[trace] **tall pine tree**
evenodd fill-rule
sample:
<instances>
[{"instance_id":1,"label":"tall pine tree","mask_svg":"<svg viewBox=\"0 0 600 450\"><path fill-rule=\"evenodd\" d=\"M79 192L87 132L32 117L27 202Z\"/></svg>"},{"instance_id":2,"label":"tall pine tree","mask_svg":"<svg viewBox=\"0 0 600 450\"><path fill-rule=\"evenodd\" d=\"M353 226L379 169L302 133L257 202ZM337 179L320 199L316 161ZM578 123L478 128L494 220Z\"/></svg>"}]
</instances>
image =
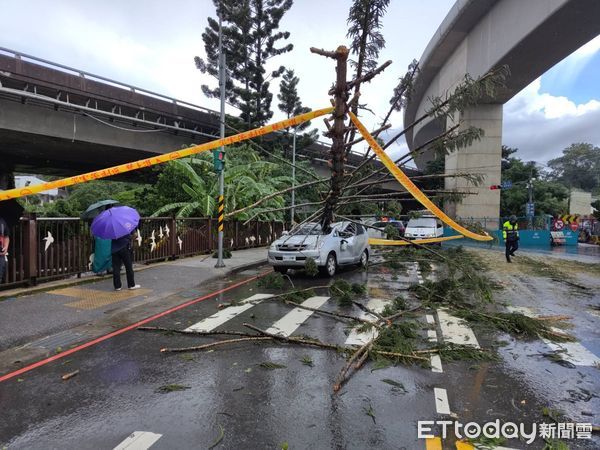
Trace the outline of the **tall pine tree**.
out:
<instances>
[{"instance_id":1,"label":"tall pine tree","mask_svg":"<svg viewBox=\"0 0 600 450\"><path fill-rule=\"evenodd\" d=\"M354 0L349 12L347 23L349 25L347 37L352 39L350 49L357 59L349 61L355 68L355 79L359 79L363 74L375 69L380 50L385 47L385 40L381 31L382 25L382 19L388 7L389 0ZM351 105L352 112L358 116L358 100ZM354 91L355 97L360 91L361 83L357 82L354 87ZM355 136L354 129L349 135L347 142L353 141ZM346 150L349 152L351 147Z\"/></svg>"},{"instance_id":2,"label":"tall pine tree","mask_svg":"<svg viewBox=\"0 0 600 450\"><path fill-rule=\"evenodd\" d=\"M223 45L226 57L227 78L226 87L226 96L227 102L241 111L240 118L250 127L265 124L273 115L271 104L273 95L269 90L269 79L280 76L284 69L283 65L266 77L265 65L269 59L293 50L293 45L285 42L291 33L278 31L280 21L285 13L291 8L293 0L213 0L218 14L222 19ZM207 57L206 61L199 57L195 57L196 66L203 72L218 77L218 47L219 27L218 20L208 17L208 24L202 36ZM209 97L218 98L220 89L202 85L203 94Z\"/></svg>"},{"instance_id":3,"label":"tall pine tree","mask_svg":"<svg viewBox=\"0 0 600 450\"><path fill-rule=\"evenodd\" d=\"M304 113L309 112L310 108L302 106L302 103L298 95L297 86L299 82L299 78L295 74L293 70L289 69L284 72L280 85L280 92L278 95L278 99L281 103L278 104L279 109L289 118ZM301 124L296 127L296 130L304 130L310 125L310 121Z\"/></svg>"}]
</instances>

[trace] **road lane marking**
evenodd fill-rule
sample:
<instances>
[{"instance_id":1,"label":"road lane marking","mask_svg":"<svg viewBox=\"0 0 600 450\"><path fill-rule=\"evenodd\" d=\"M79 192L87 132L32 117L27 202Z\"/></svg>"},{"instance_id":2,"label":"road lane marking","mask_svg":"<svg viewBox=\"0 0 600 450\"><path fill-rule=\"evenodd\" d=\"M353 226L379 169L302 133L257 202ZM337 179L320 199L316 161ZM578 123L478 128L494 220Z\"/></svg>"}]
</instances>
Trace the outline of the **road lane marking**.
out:
<instances>
[{"instance_id":1,"label":"road lane marking","mask_svg":"<svg viewBox=\"0 0 600 450\"><path fill-rule=\"evenodd\" d=\"M214 314L188 327L183 331L189 331L208 332L213 330L239 315L259 303L264 299L273 297L273 294L256 294L242 301L239 305L231 306L221 310Z\"/></svg>"},{"instance_id":2,"label":"road lane marking","mask_svg":"<svg viewBox=\"0 0 600 450\"><path fill-rule=\"evenodd\" d=\"M432 372L439 373L443 373L443 371L441 359L439 355L431 355L430 360Z\"/></svg>"},{"instance_id":3,"label":"road lane marking","mask_svg":"<svg viewBox=\"0 0 600 450\"><path fill-rule=\"evenodd\" d=\"M162 435L150 432L142 431L135 431L122 442L113 449L116 450L147 450L162 437Z\"/></svg>"},{"instance_id":4,"label":"road lane marking","mask_svg":"<svg viewBox=\"0 0 600 450\"><path fill-rule=\"evenodd\" d=\"M438 309L437 312L444 341L456 344L472 346L476 348L480 348L477 340L471 328L467 326L465 321L449 314L443 309Z\"/></svg>"},{"instance_id":5,"label":"road lane marking","mask_svg":"<svg viewBox=\"0 0 600 450\"><path fill-rule=\"evenodd\" d=\"M378 333L375 327L365 332L357 332L358 327L354 327L350 332L345 342L345 345L350 345L361 346L370 341L378 336ZM366 307L377 313L381 313L390 300L388 300L377 298L373 298L368 301ZM358 317L368 320L376 321L378 319L371 314L361 310L361 312Z\"/></svg>"},{"instance_id":6,"label":"road lane marking","mask_svg":"<svg viewBox=\"0 0 600 450\"><path fill-rule=\"evenodd\" d=\"M436 410L438 414L443 414L450 415L451 413L446 389L440 388L434 388L434 394L435 400Z\"/></svg>"},{"instance_id":7,"label":"road lane marking","mask_svg":"<svg viewBox=\"0 0 600 450\"><path fill-rule=\"evenodd\" d=\"M437 342L437 335L435 330L427 330L427 332L428 340L431 342Z\"/></svg>"},{"instance_id":8,"label":"road lane marking","mask_svg":"<svg viewBox=\"0 0 600 450\"><path fill-rule=\"evenodd\" d=\"M590 351L579 342L567 342L557 343L544 338L540 338L544 343L554 351L560 352L560 356L563 360L571 363L577 366L594 366L600 363L600 358ZM539 316L530 307L508 306L507 308L510 312L522 314L526 316L533 317ZM563 332L562 330L553 327L552 330L559 332Z\"/></svg>"},{"instance_id":9,"label":"road lane marking","mask_svg":"<svg viewBox=\"0 0 600 450\"><path fill-rule=\"evenodd\" d=\"M426 438L425 445L426 443L426 450L442 450L442 441L440 437L433 437L429 438Z\"/></svg>"},{"instance_id":10,"label":"road lane marking","mask_svg":"<svg viewBox=\"0 0 600 450\"><path fill-rule=\"evenodd\" d=\"M296 307L275 323L266 332L288 337L315 312L312 311ZM316 296L307 299L301 305L317 309L321 307L330 297Z\"/></svg>"},{"instance_id":11,"label":"road lane marking","mask_svg":"<svg viewBox=\"0 0 600 450\"><path fill-rule=\"evenodd\" d=\"M258 275L250 277L208 294L195 298L146 318L82 344L28 365L19 369L0 376L0 382L3 382L59 359L65 358L67 356L137 328L155 320L196 303L210 299L222 293L227 292L261 278L272 272L267 271Z\"/></svg>"}]
</instances>

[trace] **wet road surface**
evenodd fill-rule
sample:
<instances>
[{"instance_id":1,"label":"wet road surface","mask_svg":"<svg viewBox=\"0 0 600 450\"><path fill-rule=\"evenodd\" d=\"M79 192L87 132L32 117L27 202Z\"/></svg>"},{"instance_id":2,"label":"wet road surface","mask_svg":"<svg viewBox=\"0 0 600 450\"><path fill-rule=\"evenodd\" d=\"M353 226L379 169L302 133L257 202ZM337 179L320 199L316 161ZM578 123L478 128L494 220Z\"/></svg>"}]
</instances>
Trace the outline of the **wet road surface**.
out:
<instances>
[{"instance_id":1,"label":"wet road surface","mask_svg":"<svg viewBox=\"0 0 600 450\"><path fill-rule=\"evenodd\" d=\"M432 367L398 366L375 370L369 362L334 395L331 387L346 359L331 350L268 343L227 345L210 352L160 353L162 347L183 347L213 342L216 338L157 333L132 330L0 384L1 419L0 442L12 449L112 449L124 443L133 432L147 432L133 436L146 445L129 448L176 449L199 448L281 448L288 442L289 448L406 449L439 448L417 437L418 420L452 420L484 422L496 420L530 423L550 422L542 416L542 407L563 409L573 421L597 422L600 370L592 366L563 367L537 354L549 351L544 343L515 341L505 336L496 337L474 330L457 329L454 320L432 310L418 318L423 339L449 341L473 334L478 344L487 348L500 338L508 344L499 348L503 359L498 363L463 361L449 363L432 360ZM263 329L278 325L297 335L305 335L343 346L351 336L348 323L315 313L299 320L283 320L293 307L264 298L216 327L221 330L245 331L244 321ZM251 283L156 319L148 325L179 329L210 327L205 318L230 311L217 309L217 304L279 293ZM367 272L347 270L338 276L353 282L366 282L369 288L368 298L389 301L423 278L416 267L396 274L380 266ZM330 280L299 275L291 277L296 288L327 284ZM217 290L260 271L243 273L201 288L205 292ZM320 309L360 315L358 307L339 308L331 298L322 302ZM594 319L576 326L573 333L590 342L590 323L599 323ZM598 439L568 441L572 448L598 448ZM543 448L539 439L533 447L512 439L503 445L510 448ZM184 390L163 393L161 387L179 384ZM270 370L259 366L266 361L286 366ZM455 448L453 435L444 441L443 448ZM79 374L65 381L60 377L77 369ZM402 384L395 387L381 380L392 380ZM302 363L308 356L313 366ZM598 355L597 347L591 346L592 353Z\"/></svg>"}]
</instances>

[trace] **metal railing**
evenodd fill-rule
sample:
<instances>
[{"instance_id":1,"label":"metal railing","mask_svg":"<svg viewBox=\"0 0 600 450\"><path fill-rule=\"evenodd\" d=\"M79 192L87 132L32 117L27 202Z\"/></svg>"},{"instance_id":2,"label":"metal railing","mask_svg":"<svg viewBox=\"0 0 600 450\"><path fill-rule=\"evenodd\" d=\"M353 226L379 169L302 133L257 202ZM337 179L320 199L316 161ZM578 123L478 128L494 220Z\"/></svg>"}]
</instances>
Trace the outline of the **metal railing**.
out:
<instances>
[{"instance_id":1,"label":"metal railing","mask_svg":"<svg viewBox=\"0 0 600 450\"><path fill-rule=\"evenodd\" d=\"M38 218L32 216L21 219L10 231L11 242L7 259L7 270L0 289L5 289L23 285L34 285L39 283L72 276L80 277L84 273L91 272L92 264L91 256L94 251L94 240L89 229L89 222L74 218ZM132 236L134 263L142 264L210 253L216 248L216 220L208 218L189 218L154 217L141 219L138 229ZM245 225L241 222L225 221L225 247L229 250L237 250L268 245L280 235L284 228L283 222L266 222L252 221Z\"/></svg>"},{"instance_id":2,"label":"metal railing","mask_svg":"<svg viewBox=\"0 0 600 450\"><path fill-rule=\"evenodd\" d=\"M4 47L0 47L0 51L11 55L18 60L24 58L41 63L51 68L60 69L67 72L71 72L83 78L99 80L110 84L116 87L124 88L132 92L149 95L158 99L167 101L174 104L188 107L217 115L219 114L218 111L213 110L188 102L180 100L152 91L132 85L114 80L106 77L57 63L10 49Z\"/></svg>"}]
</instances>

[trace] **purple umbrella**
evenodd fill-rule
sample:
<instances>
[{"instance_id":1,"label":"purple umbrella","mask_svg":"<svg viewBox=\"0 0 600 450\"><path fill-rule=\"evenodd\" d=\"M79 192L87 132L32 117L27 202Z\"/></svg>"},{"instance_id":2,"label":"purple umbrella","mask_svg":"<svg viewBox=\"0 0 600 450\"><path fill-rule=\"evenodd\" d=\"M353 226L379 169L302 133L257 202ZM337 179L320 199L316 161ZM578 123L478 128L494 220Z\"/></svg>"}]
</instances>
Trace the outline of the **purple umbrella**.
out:
<instances>
[{"instance_id":1,"label":"purple umbrella","mask_svg":"<svg viewBox=\"0 0 600 450\"><path fill-rule=\"evenodd\" d=\"M92 223L91 230L93 235L103 239L117 239L131 233L138 225L140 218L139 214L134 208L124 206L110 208L104 211L95 218Z\"/></svg>"}]
</instances>

